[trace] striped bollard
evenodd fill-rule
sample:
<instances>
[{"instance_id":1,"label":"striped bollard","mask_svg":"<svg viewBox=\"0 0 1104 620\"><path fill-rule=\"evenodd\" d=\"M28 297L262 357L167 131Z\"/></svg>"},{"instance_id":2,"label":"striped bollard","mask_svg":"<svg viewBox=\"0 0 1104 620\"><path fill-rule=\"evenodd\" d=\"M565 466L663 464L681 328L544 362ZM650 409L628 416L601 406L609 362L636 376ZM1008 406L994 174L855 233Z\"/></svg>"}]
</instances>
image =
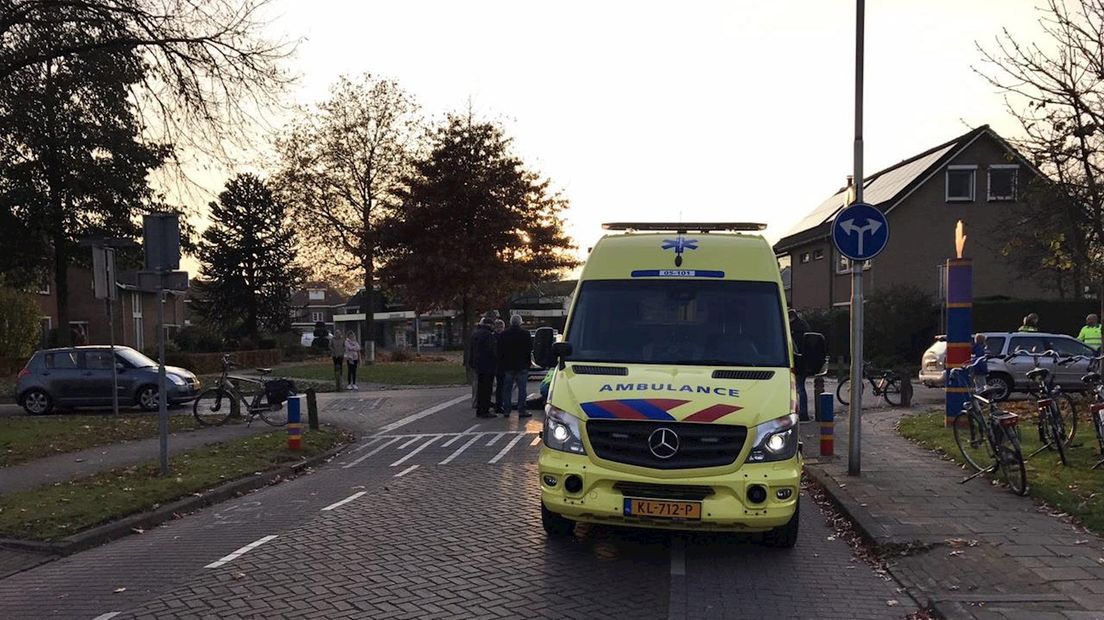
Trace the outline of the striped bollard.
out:
<instances>
[{"instance_id":1,"label":"striped bollard","mask_svg":"<svg viewBox=\"0 0 1104 620\"><path fill-rule=\"evenodd\" d=\"M971 396L968 378L960 385L952 384L950 377L950 370L968 366L971 359L972 337L972 264L970 259L948 259L946 266L946 306L947 310L945 372L945 427L952 427Z\"/></svg>"},{"instance_id":2,"label":"striped bollard","mask_svg":"<svg viewBox=\"0 0 1104 620\"><path fill-rule=\"evenodd\" d=\"M830 393L819 393L816 398L819 404L820 416L819 426L820 430L820 456L834 456L834 424L833 395Z\"/></svg>"},{"instance_id":3,"label":"striped bollard","mask_svg":"<svg viewBox=\"0 0 1104 620\"><path fill-rule=\"evenodd\" d=\"M287 402L288 416L287 430L288 434L288 450L293 451L301 451L302 426L301 419L306 397L303 395L296 395L289 398Z\"/></svg>"}]
</instances>

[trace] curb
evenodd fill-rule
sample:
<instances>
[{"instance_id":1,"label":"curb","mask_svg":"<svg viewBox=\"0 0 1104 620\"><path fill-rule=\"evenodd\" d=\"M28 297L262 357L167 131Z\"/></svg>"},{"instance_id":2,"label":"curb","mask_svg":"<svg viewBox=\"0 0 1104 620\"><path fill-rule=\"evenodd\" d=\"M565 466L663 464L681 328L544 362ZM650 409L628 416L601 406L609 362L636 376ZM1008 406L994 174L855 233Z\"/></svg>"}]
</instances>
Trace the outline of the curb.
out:
<instances>
[{"instance_id":1,"label":"curb","mask_svg":"<svg viewBox=\"0 0 1104 620\"><path fill-rule=\"evenodd\" d=\"M349 443L342 443L311 458L225 483L202 493L168 503L149 511L128 516L118 520L86 530L55 542L42 542L0 538L0 547L36 552L61 557L104 544L131 534L137 530L148 529L186 514L297 475L307 469L332 458L347 447Z\"/></svg>"},{"instance_id":2,"label":"curb","mask_svg":"<svg viewBox=\"0 0 1104 620\"><path fill-rule=\"evenodd\" d=\"M892 541L880 541L875 533L878 529L877 525L856 502L847 497L842 488L822 467L806 463L805 471L814 482L822 488L834 507L855 525L855 529L863 540L872 547L879 556L885 556L898 552L902 547L907 548L915 544L916 549L925 551L932 546L919 541L902 542ZM912 581L893 569L892 563L887 562L886 570L904 589L905 593L917 604L918 608L934 613L938 619L950 617Z\"/></svg>"}]
</instances>

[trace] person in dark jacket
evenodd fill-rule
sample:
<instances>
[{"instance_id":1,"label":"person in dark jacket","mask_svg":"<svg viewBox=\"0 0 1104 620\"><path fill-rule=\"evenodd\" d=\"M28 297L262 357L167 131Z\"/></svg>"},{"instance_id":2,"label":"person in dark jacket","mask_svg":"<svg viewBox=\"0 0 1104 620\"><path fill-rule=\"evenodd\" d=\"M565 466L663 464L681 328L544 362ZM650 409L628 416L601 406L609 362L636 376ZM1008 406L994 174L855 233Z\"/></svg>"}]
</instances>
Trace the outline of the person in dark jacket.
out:
<instances>
[{"instance_id":1,"label":"person in dark jacket","mask_svg":"<svg viewBox=\"0 0 1104 620\"><path fill-rule=\"evenodd\" d=\"M809 331L809 325L795 310L791 308L788 313L791 336L795 353L799 353L799 347L804 337L805 333ZM805 421L809 420L808 407L808 401L805 387L806 377L798 371L795 375L798 400L798 409L799 419Z\"/></svg>"},{"instance_id":2,"label":"person in dark jacket","mask_svg":"<svg viewBox=\"0 0 1104 620\"><path fill-rule=\"evenodd\" d=\"M495 375L495 382L492 394L494 398L493 406L496 413L509 415L509 411L504 408L505 378L504 371L500 368L496 368ZM495 318L492 327L495 336L496 346L497 348L498 339L505 330L505 321Z\"/></svg>"},{"instance_id":3,"label":"person in dark jacket","mask_svg":"<svg viewBox=\"0 0 1104 620\"><path fill-rule=\"evenodd\" d=\"M477 389L477 397L476 416L482 418L490 418L496 415L490 411L491 405L491 395L497 364L497 356L495 336L492 330L493 319L485 317L476 328L471 336L470 351L472 368L476 371Z\"/></svg>"},{"instance_id":4,"label":"person in dark jacket","mask_svg":"<svg viewBox=\"0 0 1104 620\"><path fill-rule=\"evenodd\" d=\"M522 316L514 314L510 319L510 327L498 336L498 352L499 372L504 376L503 389L500 399L507 417L512 409L512 396L515 386L518 393L517 409L521 418L530 417L526 409L528 375L532 354L532 339L528 331L522 328Z\"/></svg>"}]
</instances>

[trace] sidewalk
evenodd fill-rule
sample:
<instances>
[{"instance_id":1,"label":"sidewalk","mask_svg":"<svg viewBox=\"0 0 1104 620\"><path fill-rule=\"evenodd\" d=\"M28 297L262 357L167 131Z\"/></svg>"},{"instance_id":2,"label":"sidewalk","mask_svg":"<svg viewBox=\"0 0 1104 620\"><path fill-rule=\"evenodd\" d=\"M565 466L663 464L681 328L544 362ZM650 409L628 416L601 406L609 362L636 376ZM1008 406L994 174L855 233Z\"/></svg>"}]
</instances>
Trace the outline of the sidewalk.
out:
<instances>
[{"instance_id":1,"label":"sidewalk","mask_svg":"<svg viewBox=\"0 0 1104 620\"><path fill-rule=\"evenodd\" d=\"M149 461L156 461L159 457L159 438L155 438L115 443L38 459L17 465L0 468L0 493L8 493L94 474L98 472ZM240 424L204 428L193 431L170 434L168 444L170 456L201 446L230 440L275 429L263 423L255 423L250 427Z\"/></svg>"},{"instance_id":2,"label":"sidewalk","mask_svg":"<svg viewBox=\"0 0 1104 620\"><path fill-rule=\"evenodd\" d=\"M922 606L930 607L947 618L1010 619L1073 619L1104 618L1104 539L1055 518L1029 498L1019 497L980 478L960 485L965 473L954 464L896 434L895 424L908 411L879 409L863 412L862 476L847 476L848 426L845 411L836 413L835 458L820 459L817 423L803 423L801 431L807 456L807 470L850 517L862 533L884 551L891 573Z\"/></svg>"}]
</instances>

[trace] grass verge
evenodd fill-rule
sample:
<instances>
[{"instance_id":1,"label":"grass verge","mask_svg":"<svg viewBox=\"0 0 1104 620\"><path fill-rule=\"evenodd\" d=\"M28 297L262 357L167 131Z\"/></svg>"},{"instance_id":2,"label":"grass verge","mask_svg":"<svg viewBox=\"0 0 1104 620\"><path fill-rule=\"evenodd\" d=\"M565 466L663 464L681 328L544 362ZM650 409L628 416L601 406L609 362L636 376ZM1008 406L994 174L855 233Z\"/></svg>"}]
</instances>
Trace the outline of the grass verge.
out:
<instances>
[{"instance_id":1,"label":"grass verge","mask_svg":"<svg viewBox=\"0 0 1104 620\"><path fill-rule=\"evenodd\" d=\"M1026 461L1029 494L1080 520L1085 526L1098 534L1104 535L1104 471L1090 469L1100 458L1095 435L1084 413L1084 404L1080 403L1081 414L1073 447L1067 449L1068 466L1061 466L1056 452L1045 451ZM926 447L939 450L959 464L966 464L954 440L952 429L944 427L944 412L937 411L903 418L899 425L899 431L905 437ZM1020 431L1022 447L1025 457L1040 447L1034 413L1024 403L1008 403L1005 409L1021 414Z\"/></svg>"},{"instance_id":2,"label":"grass verge","mask_svg":"<svg viewBox=\"0 0 1104 620\"><path fill-rule=\"evenodd\" d=\"M0 468L40 458L124 441L145 439L158 435L158 416L154 413L122 413L118 416L82 413L43 417L15 416L0 418ZM198 424L191 415L169 415L170 432L195 430Z\"/></svg>"},{"instance_id":3,"label":"grass verge","mask_svg":"<svg viewBox=\"0 0 1104 620\"><path fill-rule=\"evenodd\" d=\"M384 362L359 367L357 375L358 383L368 384L411 385L436 385L463 384L466 379L463 366L459 363L443 362ZM274 374L291 378L309 379L334 384L334 370L331 362L324 362L279 368L274 370Z\"/></svg>"},{"instance_id":4,"label":"grass verge","mask_svg":"<svg viewBox=\"0 0 1104 620\"><path fill-rule=\"evenodd\" d=\"M156 462L118 469L66 482L0 496L0 536L27 540L48 541L58 539L133 514L153 509L163 504L281 464L322 453L344 440L344 435L337 431L324 429L303 433L302 452L292 453L286 450L287 434L282 431L235 440L186 452L174 457L170 464L171 476L159 477Z\"/></svg>"}]
</instances>

